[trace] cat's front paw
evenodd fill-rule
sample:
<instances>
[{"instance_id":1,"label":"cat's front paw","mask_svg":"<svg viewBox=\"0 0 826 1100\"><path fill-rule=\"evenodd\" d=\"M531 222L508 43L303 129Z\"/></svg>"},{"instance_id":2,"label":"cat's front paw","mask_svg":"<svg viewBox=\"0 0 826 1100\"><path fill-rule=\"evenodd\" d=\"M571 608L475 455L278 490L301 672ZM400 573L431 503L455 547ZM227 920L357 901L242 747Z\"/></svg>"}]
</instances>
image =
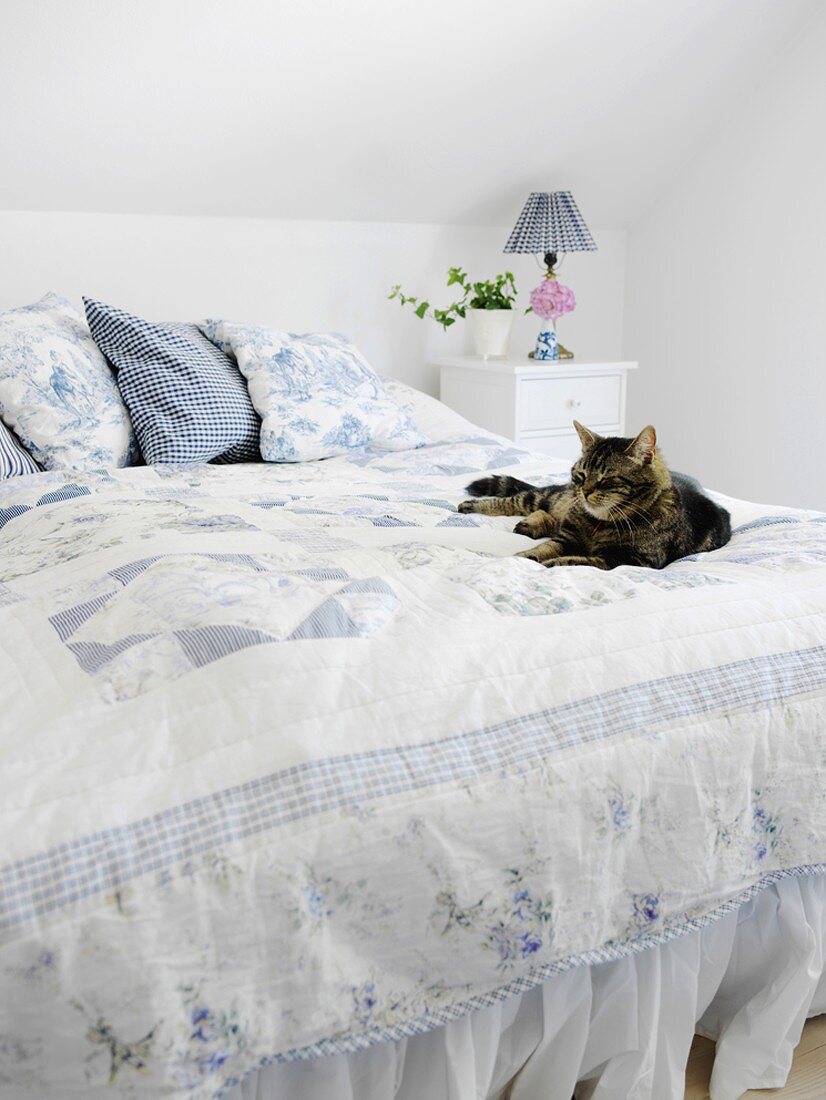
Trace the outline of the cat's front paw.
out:
<instances>
[{"instance_id":1,"label":"cat's front paw","mask_svg":"<svg viewBox=\"0 0 826 1100\"><path fill-rule=\"evenodd\" d=\"M559 553L559 545L552 539L523 551L517 552L516 556L524 557L537 562L545 566L553 564Z\"/></svg>"},{"instance_id":2,"label":"cat's front paw","mask_svg":"<svg viewBox=\"0 0 826 1100\"><path fill-rule=\"evenodd\" d=\"M525 557L531 560L541 562L545 560L544 556L541 553L541 547L536 547L526 550L517 552L515 556Z\"/></svg>"},{"instance_id":3,"label":"cat's front paw","mask_svg":"<svg viewBox=\"0 0 826 1100\"><path fill-rule=\"evenodd\" d=\"M541 522L534 521L529 517L515 524L514 533L534 539L541 539L549 537L556 533L556 526L551 522L544 518Z\"/></svg>"},{"instance_id":4,"label":"cat's front paw","mask_svg":"<svg viewBox=\"0 0 826 1100\"><path fill-rule=\"evenodd\" d=\"M472 499L468 499L459 503L456 510L460 513L475 513L477 502Z\"/></svg>"}]
</instances>

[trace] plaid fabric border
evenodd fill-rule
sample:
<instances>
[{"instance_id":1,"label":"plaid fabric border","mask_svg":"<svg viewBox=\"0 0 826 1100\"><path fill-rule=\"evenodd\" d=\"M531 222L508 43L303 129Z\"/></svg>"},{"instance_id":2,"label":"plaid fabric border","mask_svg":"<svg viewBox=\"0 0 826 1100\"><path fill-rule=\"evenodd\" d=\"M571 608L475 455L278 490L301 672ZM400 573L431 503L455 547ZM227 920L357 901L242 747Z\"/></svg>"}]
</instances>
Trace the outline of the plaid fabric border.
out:
<instances>
[{"instance_id":1,"label":"plaid fabric border","mask_svg":"<svg viewBox=\"0 0 826 1100\"><path fill-rule=\"evenodd\" d=\"M786 878L814 877L826 874L826 864L813 864L770 872L739 894L699 917L687 918L657 933L651 933L607 947L590 950L530 969L526 974L484 994L431 1011L415 1019L401 1022L391 1028L376 1028L323 1040L314 1044L280 1053L260 1060L242 1076L235 1076L224 1082L213 1097L217 1100L259 1070L270 1065L313 1060L338 1054L354 1053L385 1042L397 1041L428 1032L532 989L559 974L583 966L592 966L625 958L699 931L742 907L764 889Z\"/></svg>"},{"instance_id":2,"label":"plaid fabric border","mask_svg":"<svg viewBox=\"0 0 826 1100\"><path fill-rule=\"evenodd\" d=\"M477 730L418 745L389 748L312 761L206 796L126 825L101 830L0 868L0 929L11 928L148 873L295 820L384 797L506 770L568 748L626 733L648 733L675 720L762 706L826 686L826 645L751 658L696 672L671 676L619 688Z\"/></svg>"}]
</instances>

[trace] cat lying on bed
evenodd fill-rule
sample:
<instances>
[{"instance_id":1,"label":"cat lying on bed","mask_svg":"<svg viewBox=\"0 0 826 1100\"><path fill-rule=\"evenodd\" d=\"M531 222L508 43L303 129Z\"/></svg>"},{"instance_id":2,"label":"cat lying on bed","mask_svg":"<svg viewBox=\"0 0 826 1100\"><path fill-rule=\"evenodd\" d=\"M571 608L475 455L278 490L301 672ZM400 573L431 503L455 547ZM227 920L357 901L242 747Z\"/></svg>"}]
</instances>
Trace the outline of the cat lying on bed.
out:
<instances>
[{"instance_id":1,"label":"cat lying on bed","mask_svg":"<svg viewBox=\"0 0 826 1100\"><path fill-rule=\"evenodd\" d=\"M508 476L492 476L479 479L468 486L466 491L478 499L463 501L457 510L466 513L526 516L514 529L515 533L547 541L520 554L548 566L591 565L607 570L623 564L661 568L684 556L721 547L729 541L731 533L729 513L704 495L698 482L685 475L669 472L656 445L656 430L649 424L634 440L618 437L602 437L573 421L584 450L573 466L569 484L540 488Z\"/></svg>"}]
</instances>

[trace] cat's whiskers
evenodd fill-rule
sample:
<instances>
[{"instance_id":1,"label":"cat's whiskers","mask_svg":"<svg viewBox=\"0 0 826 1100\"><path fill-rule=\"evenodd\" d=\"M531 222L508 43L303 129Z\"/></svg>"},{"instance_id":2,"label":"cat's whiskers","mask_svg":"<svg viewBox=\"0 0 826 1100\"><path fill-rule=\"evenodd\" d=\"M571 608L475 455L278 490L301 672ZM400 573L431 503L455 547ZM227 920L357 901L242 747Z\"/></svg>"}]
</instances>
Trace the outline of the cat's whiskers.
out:
<instances>
[{"instance_id":1,"label":"cat's whiskers","mask_svg":"<svg viewBox=\"0 0 826 1100\"><path fill-rule=\"evenodd\" d=\"M616 530L619 531L620 529L612 517L616 510L620 520L624 522L628 530L629 536L633 542L633 528L630 522L623 512L609 506L609 517L614 525Z\"/></svg>"},{"instance_id":2,"label":"cat's whiskers","mask_svg":"<svg viewBox=\"0 0 826 1100\"><path fill-rule=\"evenodd\" d=\"M645 511L636 508L629 503L623 506L631 513L631 515L645 523L653 530L655 530L655 525Z\"/></svg>"}]
</instances>

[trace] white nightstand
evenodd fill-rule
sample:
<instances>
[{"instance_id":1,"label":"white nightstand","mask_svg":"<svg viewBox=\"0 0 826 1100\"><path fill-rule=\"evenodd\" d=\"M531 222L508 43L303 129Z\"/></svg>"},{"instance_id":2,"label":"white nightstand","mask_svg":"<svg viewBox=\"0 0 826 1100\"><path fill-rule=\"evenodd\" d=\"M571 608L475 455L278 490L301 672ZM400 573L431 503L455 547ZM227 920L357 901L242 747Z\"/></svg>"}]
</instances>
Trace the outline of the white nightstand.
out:
<instances>
[{"instance_id":1,"label":"white nightstand","mask_svg":"<svg viewBox=\"0 0 826 1100\"><path fill-rule=\"evenodd\" d=\"M603 434L625 434L626 389L628 372L637 368L637 362L594 362L572 361L536 362L530 359L485 360L472 356L456 356L431 360L441 371L440 399L466 418L488 430L515 440L534 450L573 460L580 452L580 442L572 426L574 419Z\"/></svg>"}]
</instances>

